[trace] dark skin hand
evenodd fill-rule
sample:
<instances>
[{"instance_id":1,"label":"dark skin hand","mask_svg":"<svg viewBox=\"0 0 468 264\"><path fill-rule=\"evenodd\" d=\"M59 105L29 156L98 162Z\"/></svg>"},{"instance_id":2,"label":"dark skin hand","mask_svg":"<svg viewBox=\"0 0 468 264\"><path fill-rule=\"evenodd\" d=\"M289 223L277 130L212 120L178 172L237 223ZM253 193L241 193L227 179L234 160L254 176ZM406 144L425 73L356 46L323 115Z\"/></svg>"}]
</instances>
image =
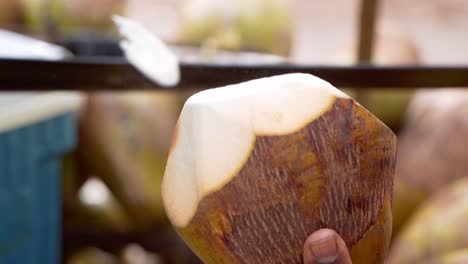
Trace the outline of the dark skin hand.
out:
<instances>
[{"instance_id":1,"label":"dark skin hand","mask_svg":"<svg viewBox=\"0 0 468 264\"><path fill-rule=\"evenodd\" d=\"M303 257L303 263L306 264L352 264L352 263L349 251L345 243L341 237L334 231L329 229L321 229L311 234L306 240L304 244Z\"/></svg>"}]
</instances>

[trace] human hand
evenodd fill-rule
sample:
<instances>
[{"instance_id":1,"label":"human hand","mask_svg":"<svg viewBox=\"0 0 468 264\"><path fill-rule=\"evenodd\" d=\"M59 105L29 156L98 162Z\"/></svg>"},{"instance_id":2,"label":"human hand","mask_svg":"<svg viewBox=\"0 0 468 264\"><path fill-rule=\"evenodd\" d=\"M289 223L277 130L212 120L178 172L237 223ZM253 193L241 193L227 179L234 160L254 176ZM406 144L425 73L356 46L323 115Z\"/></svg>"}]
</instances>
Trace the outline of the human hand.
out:
<instances>
[{"instance_id":1,"label":"human hand","mask_svg":"<svg viewBox=\"0 0 468 264\"><path fill-rule=\"evenodd\" d=\"M330 229L321 229L311 234L306 240L304 244L303 255L303 263L306 264L352 264L352 263L349 251L343 239L334 231Z\"/></svg>"}]
</instances>

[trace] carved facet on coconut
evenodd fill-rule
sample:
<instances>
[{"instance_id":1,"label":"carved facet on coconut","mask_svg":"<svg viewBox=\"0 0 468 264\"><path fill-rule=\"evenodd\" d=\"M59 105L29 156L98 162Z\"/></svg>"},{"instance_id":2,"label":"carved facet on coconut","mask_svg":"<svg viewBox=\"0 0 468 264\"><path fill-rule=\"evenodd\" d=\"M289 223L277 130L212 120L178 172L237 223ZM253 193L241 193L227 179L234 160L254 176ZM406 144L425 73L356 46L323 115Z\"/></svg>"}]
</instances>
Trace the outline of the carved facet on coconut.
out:
<instances>
[{"instance_id":1,"label":"carved facet on coconut","mask_svg":"<svg viewBox=\"0 0 468 264\"><path fill-rule=\"evenodd\" d=\"M288 74L200 92L188 99L181 113L162 184L163 203L170 220L183 239L205 263L301 263L303 243L309 234L318 229L326 227L336 230L349 246L354 263L383 263L388 247L391 234L391 195L396 149L396 137L385 125L353 100L327 82L308 74Z\"/></svg>"},{"instance_id":2,"label":"carved facet on coconut","mask_svg":"<svg viewBox=\"0 0 468 264\"><path fill-rule=\"evenodd\" d=\"M387 88L383 89L369 90L364 92L352 91L355 95L351 94L355 99L387 125L395 131L399 130L403 121L407 106L414 92L412 89L403 90L403 89ZM375 40L375 44L373 52L372 63L377 65L392 66L416 65L421 63L421 57L417 45L410 37L403 34L401 29L387 26L380 32L376 32ZM331 60L331 63L350 66L358 62L357 49L358 45L355 43L348 47L340 49Z\"/></svg>"}]
</instances>

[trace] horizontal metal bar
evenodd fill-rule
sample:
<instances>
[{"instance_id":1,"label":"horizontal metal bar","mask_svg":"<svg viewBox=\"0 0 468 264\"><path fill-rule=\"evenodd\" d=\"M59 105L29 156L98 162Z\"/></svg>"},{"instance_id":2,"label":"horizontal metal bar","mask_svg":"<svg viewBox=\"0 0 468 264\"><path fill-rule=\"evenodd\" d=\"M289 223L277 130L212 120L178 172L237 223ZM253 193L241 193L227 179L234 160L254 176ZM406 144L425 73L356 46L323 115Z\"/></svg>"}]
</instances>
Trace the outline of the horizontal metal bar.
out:
<instances>
[{"instance_id":1,"label":"horizontal metal bar","mask_svg":"<svg viewBox=\"0 0 468 264\"><path fill-rule=\"evenodd\" d=\"M258 78L282 74L299 72L313 74L328 81L339 88L349 87L360 88L381 88L454 87L468 87L468 66L411 66L397 67L363 66L345 67L323 66L293 65L288 64L274 65L232 65L210 64L181 64L182 81L176 88L181 89L204 89L236 83ZM86 91L99 90L116 90L153 89L162 88L147 79L124 60L119 58L81 58L67 61L6 60L0 60L0 90L82 90Z\"/></svg>"}]
</instances>

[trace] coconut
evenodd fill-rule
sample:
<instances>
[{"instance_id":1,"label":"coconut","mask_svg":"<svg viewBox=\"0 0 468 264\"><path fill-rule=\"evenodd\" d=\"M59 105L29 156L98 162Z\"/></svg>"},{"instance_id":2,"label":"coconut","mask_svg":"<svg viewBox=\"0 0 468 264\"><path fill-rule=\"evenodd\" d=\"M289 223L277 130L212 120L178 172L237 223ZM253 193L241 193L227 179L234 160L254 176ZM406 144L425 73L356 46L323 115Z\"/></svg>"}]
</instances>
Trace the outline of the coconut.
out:
<instances>
[{"instance_id":1,"label":"coconut","mask_svg":"<svg viewBox=\"0 0 468 264\"><path fill-rule=\"evenodd\" d=\"M224 49L247 49L256 51L273 53L281 55L288 55L290 51L292 43L292 7L290 2L285 0L260 0L256 1L240 0L233 1L209 0L186 0L182 6L181 11L181 30L179 40L183 43L203 45Z\"/></svg>"},{"instance_id":2,"label":"coconut","mask_svg":"<svg viewBox=\"0 0 468 264\"><path fill-rule=\"evenodd\" d=\"M468 213L468 178L462 178L447 186L424 203L420 209L416 212L407 225L401 232L394 244L387 263L391 264L396 263L400 264L421 262L427 260L434 260L437 256L441 256L450 252L468 247L468 234L464 232Z\"/></svg>"},{"instance_id":3,"label":"coconut","mask_svg":"<svg viewBox=\"0 0 468 264\"><path fill-rule=\"evenodd\" d=\"M187 100L180 116L168 160L162 185L163 203L170 221L181 236L196 254L206 263L301 263L303 244L309 233L324 227L334 229L341 235L350 249L354 263L384 263L391 234L391 196L396 150L396 138L392 131L352 99L325 81L308 74L287 74L199 92Z\"/></svg>"},{"instance_id":4,"label":"coconut","mask_svg":"<svg viewBox=\"0 0 468 264\"><path fill-rule=\"evenodd\" d=\"M118 258L111 254L96 248L88 248L81 250L72 255L66 263L69 264L116 264L120 263Z\"/></svg>"},{"instance_id":5,"label":"coconut","mask_svg":"<svg viewBox=\"0 0 468 264\"><path fill-rule=\"evenodd\" d=\"M441 90L424 90L417 93L409 105L405 125L399 137L399 156L396 171L394 198L394 228L400 228L422 202L441 187L455 180L466 176L467 168L468 150L464 147L468 137L468 91L461 89L443 89Z\"/></svg>"},{"instance_id":6,"label":"coconut","mask_svg":"<svg viewBox=\"0 0 468 264\"><path fill-rule=\"evenodd\" d=\"M171 140L172 132L175 126L180 107L177 95L169 92L134 92L122 93L100 92L90 95L86 106L80 118L80 137L78 149L80 164L90 174L101 178L114 194L117 200L123 205L127 212L139 226L144 227L164 221L165 216L161 201L160 188L168 151Z\"/></svg>"},{"instance_id":7,"label":"coconut","mask_svg":"<svg viewBox=\"0 0 468 264\"><path fill-rule=\"evenodd\" d=\"M468 249L464 248L466 249L457 250L443 255L435 258L430 259L420 262L420 264L463 264L468 263Z\"/></svg>"},{"instance_id":8,"label":"coconut","mask_svg":"<svg viewBox=\"0 0 468 264\"><path fill-rule=\"evenodd\" d=\"M133 228L131 219L126 213L121 205L115 198L108 188L100 179L94 178L89 178L80 189L78 195L77 200L74 206L65 211L65 228L71 230L91 230L97 232L102 232L106 231L111 232L118 232L120 233L129 231Z\"/></svg>"},{"instance_id":9,"label":"coconut","mask_svg":"<svg viewBox=\"0 0 468 264\"><path fill-rule=\"evenodd\" d=\"M69 230L92 230L98 232L106 231L117 232L124 232L131 229L131 222L122 207L109 190L107 186L99 179L82 173L77 165L76 153L72 153L65 156L62 163L62 185L63 207L63 213L64 217L63 222L64 229Z\"/></svg>"},{"instance_id":10,"label":"coconut","mask_svg":"<svg viewBox=\"0 0 468 264\"><path fill-rule=\"evenodd\" d=\"M35 32L43 32L46 30L45 26L52 22L55 27L62 33L68 34L83 31L113 31L114 27L111 19L112 15L123 13L125 6L126 0L98 0L100 1L91 0L22 0L28 25L31 30Z\"/></svg>"}]
</instances>

